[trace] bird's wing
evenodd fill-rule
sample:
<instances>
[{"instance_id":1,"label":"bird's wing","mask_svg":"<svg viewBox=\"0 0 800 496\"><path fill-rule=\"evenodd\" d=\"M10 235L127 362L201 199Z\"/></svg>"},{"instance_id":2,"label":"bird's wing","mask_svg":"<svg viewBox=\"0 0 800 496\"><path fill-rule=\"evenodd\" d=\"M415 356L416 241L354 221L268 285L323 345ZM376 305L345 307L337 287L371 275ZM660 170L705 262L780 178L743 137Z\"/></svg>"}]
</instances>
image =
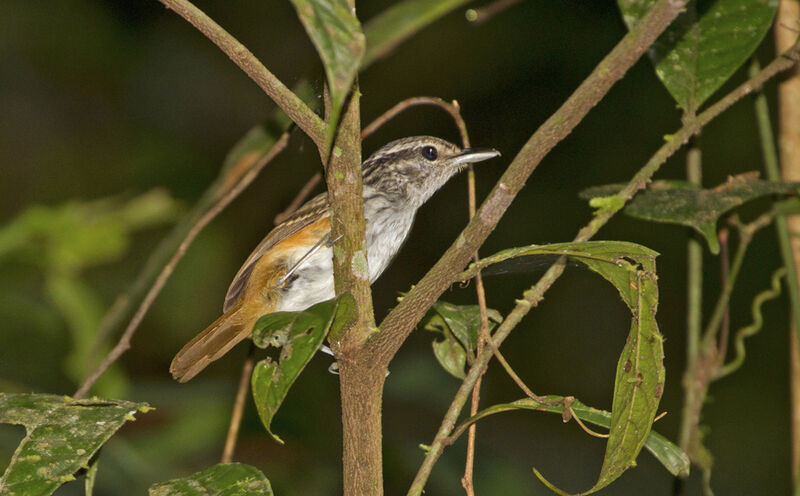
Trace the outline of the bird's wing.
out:
<instances>
[{"instance_id":1,"label":"bird's wing","mask_svg":"<svg viewBox=\"0 0 800 496\"><path fill-rule=\"evenodd\" d=\"M228 289L224 302L223 311L226 312L233 307L241 296L256 264L266 252L279 242L329 214L327 193L321 193L306 203L288 218L269 232L247 259L237 273Z\"/></svg>"}]
</instances>

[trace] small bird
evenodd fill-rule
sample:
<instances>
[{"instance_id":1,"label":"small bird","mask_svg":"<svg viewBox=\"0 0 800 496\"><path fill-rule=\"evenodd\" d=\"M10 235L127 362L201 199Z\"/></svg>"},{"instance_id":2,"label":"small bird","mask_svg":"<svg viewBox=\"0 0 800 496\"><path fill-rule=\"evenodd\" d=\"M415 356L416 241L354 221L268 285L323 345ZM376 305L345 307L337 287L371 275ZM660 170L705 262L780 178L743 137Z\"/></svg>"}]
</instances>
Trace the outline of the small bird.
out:
<instances>
[{"instance_id":1,"label":"small bird","mask_svg":"<svg viewBox=\"0 0 800 496\"><path fill-rule=\"evenodd\" d=\"M255 322L263 315L279 311L300 311L312 305L335 297L330 232L330 209L326 193L322 193L307 202L292 215L269 232L244 263L234 278L225 297L222 316L183 347L173 360L169 370L180 383L190 380L210 363L224 355L236 344L250 335ZM421 136L401 139L388 143L362 163L363 193L368 269L370 283L374 282L387 267L408 236L418 209L445 183L468 164L500 156L497 150L476 148L462 149L440 138Z\"/></svg>"}]
</instances>

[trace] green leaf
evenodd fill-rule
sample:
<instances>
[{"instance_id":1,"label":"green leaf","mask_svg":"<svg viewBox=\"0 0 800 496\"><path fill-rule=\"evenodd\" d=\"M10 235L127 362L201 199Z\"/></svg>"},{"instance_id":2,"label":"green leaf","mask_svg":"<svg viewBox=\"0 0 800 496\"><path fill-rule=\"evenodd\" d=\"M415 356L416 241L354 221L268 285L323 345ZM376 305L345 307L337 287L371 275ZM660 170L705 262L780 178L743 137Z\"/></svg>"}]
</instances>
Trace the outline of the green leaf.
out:
<instances>
[{"instance_id":1,"label":"green leaf","mask_svg":"<svg viewBox=\"0 0 800 496\"><path fill-rule=\"evenodd\" d=\"M445 370L456 377L463 379L465 375L464 370L466 363L471 363L474 358L474 350L477 344L481 324L480 307L476 305L458 305L438 300L428 311L426 315L422 320L422 327L426 330L440 333L444 339L433 341L434 355ZM487 315L489 319L489 332L503 320L502 315L496 310L487 308Z\"/></svg>"},{"instance_id":2,"label":"green leaf","mask_svg":"<svg viewBox=\"0 0 800 496\"><path fill-rule=\"evenodd\" d=\"M649 55L655 66L656 73L678 104L687 112L693 113L745 62L762 40L770 27L777 7L777 0L693 0L688 3L683 13L676 19L650 48ZM617 0L626 25L631 29L658 0Z\"/></svg>"},{"instance_id":3,"label":"green leaf","mask_svg":"<svg viewBox=\"0 0 800 496\"><path fill-rule=\"evenodd\" d=\"M685 477L689 475L690 467L690 461L688 455L676 445L658 433L651 430L647 436L644 446L673 476ZM548 394L542 403L530 398L526 398L512 402L494 405L483 410L466 420L455 429L454 433L456 437L470 425L484 417L498 413L523 409L555 413L564 416L564 409L565 397ZM607 428L611 425L612 416L610 412L587 406L577 400L573 400L571 404L572 412L581 420L599 426Z\"/></svg>"},{"instance_id":4,"label":"green leaf","mask_svg":"<svg viewBox=\"0 0 800 496\"><path fill-rule=\"evenodd\" d=\"M281 439L271 431L271 422L286 396L290 388L310 360L319 349L328 333L337 315L337 308L341 301L353 298L347 294L338 298L319 303L301 312L277 312L263 316L256 323L253 330L253 340L256 345L262 348L272 347L281 348L278 362L268 358L256 364L251 379L254 400L261 420L268 432L277 442L284 443Z\"/></svg>"},{"instance_id":5,"label":"green leaf","mask_svg":"<svg viewBox=\"0 0 800 496\"><path fill-rule=\"evenodd\" d=\"M260 470L248 465L236 463L229 464L219 464L185 478L172 480L152 485L148 492L149 496L273 496L273 491L268 480Z\"/></svg>"},{"instance_id":6,"label":"green leaf","mask_svg":"<svg viewBox=\"0 0 800 496\"><path fill-rule=\"evenodd\" d=\"M579 243L564 243L508 249L472 264L463 275L468 275L481 268L515 258L529 258L541 255L557 255L582 263L614 285L633 315L629 333L617 364L609 437L602 467L596 484L584 494L590 494L608 485L633 464L649 433L663 389L665 377L663 362L663 339L659 332L655 318L658 300L657 276L655 270L656 252L640 245L618 241L594 241Z\"/></svg>"},{"instance_id":7,"label":"green leaf","mask_svg":"<svg viewBox=\"0 0 800 496\"><path fill-rule=\"evenodd\" d=\"M362 63L363 67L390 53L394 48L418 31L453 10L469 2L469 0L406 0L394 4L366 23L364 27L364 32L366 36L366 52Z\"/></svg>"},{"instance_id":8,"label":"green leaf","mask_svg":"<svg viewBox=\"0 0 800 496\"><path fill-rule=\"evenodd\" d=\"M317 50L323 63L330 91L332 110L329 120L329 139L331 139L337 124L340 110L357 74L361 60L365 51L365 38L359 21L345 0L291 0L296 9L300 19Z\"/></svg>"},{"instance_id":9,"label":"green leaf","mask_svg":"<svg viewBox=\"0 0 800 496\"><path fill-rule=\"evenodd\" d=\"M89 461L99 449L126 421L134 420L133 414L151 409L145 404L116 400L76 400L66 397L42 394L10 394L0 393L0 423L19 424L26 426L26 435L17 448L0 482L0 496L22 495L27 496L49 495L64 483L74 479L74 475L79 469L88 467Z\"/></svg>"},{"instance_id":10,"label":"green leaf","mask_svg":"<svg viewBox=\"0 0 800 496\"><path fill-rule=\"evenodd\" d=\"M759 180L749 173L729 178L727 182L712 189L704 190L684 182L664 181L656 181L645 191L636 196L624 210L627 215L644 220L688 226L704 236L712 253L719 254L719 244L716 231L717 222L721 216L745 203L761 197L796 193L800 183L787 183ZM597 196L604 196L611 191L619 191L619 184L588 188L581 193L582 198L591 198Z\"/></svg>"},{"instance_id":11,"label":"green leaf","mask_svg":"<svg viewBox=\"0 0 800 496\"><path fill-rule=\"evenodd\" d=\"M434 340L432 343L434 354L437 360L446 371L457 378L461 379L465 379L466 352L462 345L455 340L449 332L443 340Z\"/></svg>"}]
</instances>

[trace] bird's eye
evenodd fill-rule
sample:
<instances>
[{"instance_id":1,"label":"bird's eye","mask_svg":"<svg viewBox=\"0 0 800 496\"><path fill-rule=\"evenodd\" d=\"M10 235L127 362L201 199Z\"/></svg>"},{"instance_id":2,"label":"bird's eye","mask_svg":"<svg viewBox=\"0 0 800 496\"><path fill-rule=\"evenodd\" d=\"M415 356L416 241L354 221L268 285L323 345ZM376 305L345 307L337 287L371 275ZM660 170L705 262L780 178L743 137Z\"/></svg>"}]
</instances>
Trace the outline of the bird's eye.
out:
<instances>
[{"instance_id":1,"label":"bird's eye","mask_svg":"<svg viewBox=\"0 0 800 496\"><path fill-rule=\"evenodd\" d=\"M422 148L421 153L424 158L430 161L435 161L438 157L438 152L435 147L431 146L426 146Z\"/></svg>"}]
</instances>

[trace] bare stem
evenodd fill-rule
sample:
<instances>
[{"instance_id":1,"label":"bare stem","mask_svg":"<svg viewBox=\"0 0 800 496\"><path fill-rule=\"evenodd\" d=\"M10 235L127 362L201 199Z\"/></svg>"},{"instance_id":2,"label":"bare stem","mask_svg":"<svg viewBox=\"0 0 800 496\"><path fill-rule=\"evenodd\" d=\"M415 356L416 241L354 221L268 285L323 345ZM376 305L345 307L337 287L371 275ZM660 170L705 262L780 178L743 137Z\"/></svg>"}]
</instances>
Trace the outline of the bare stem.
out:
<instances>
[{"instance_id":1,"label":"bare stem","mask_svg":"<svg viewBox=\"0 0 800 496\"><path fill-rule=\"evenodd\" d=\"M239 384L235 398L234 405L221 459L221 463L232 463L237 442L250 383L250 379L254 366L254 359L255 345L251 342L249 348L248 354L243 364Z\"/></svg>"},{"instance_id":2,"label":"bare stem","mask_svg":"<svg viewBox=\"0 0 800 496\"><path fill-rule=\"evenodd\" d=\"M782 80L778 87L778 115L779 129L778 144L782 179L788 181L800 181L800 74L796 68L793 73ZM790 335L790 371L792 454L791 465L796 494L800 494L800 351L800 328L797 324L800 319L800 315L794 315L794 328ZM776 51L783 51L793 44L797 35L798 21L800 17L800 0L780 0L774 29ZM790 241L795 274L789 276L789 280L796 285L789 291L797 291L796 283L800 276L800 238L791 235L800 232L800 214L786 218L788 236Z\"/></svg>"},{"instance_id":3,"label":"bare stem","mask_svg":"<svg viewBox=\"0 0 800 496\"><path fill-rule=\"evenodd\" d=\"M187 0L158 0L164 5L178 14L200 31L217 46L243 71L308 135L316 145L322 156L327 156L326 139L326 124L294 93L273 74L240 42L197 7Z\"/></svg>"},{"instance_id":4,"label":"bare stem","mask_svg":"<svg viewBox=\"0 0 800 496\"><path fill-rule=\"evenodd\" d=\"M129 349L131 340L139 325L177 265L191 244L204 227L209 223L258 176L263 167L282 151L288 143L289 133L284 133L275 143L268 152L249 165L244 173L239 167L232 167L228 172L228 176L221 181L221 193L213 204L204 214L200 216L188 232L182 242L158 275L131 319L117 344L107 355L97 368L90 374L73 396L77 398L85 397L95 382L123 353Z\"/></svg>"}]
</instances>

